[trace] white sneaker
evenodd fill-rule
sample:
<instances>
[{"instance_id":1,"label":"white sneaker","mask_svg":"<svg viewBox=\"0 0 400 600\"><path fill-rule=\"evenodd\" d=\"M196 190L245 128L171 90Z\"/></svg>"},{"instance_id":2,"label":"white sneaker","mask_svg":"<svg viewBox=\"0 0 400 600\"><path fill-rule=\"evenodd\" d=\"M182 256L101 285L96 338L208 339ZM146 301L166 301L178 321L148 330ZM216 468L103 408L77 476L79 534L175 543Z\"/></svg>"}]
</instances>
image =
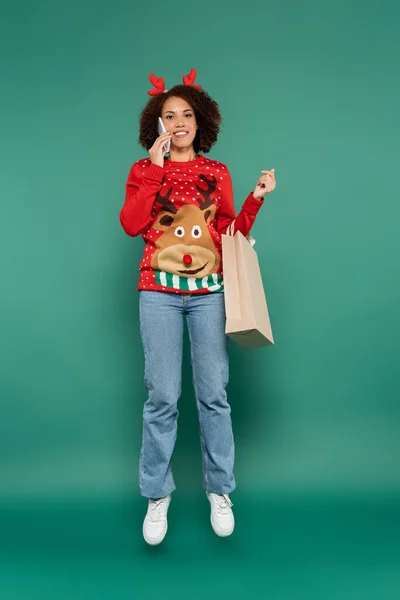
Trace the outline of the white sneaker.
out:
<instances>
[{"instance_id":1,"label":"white sneaker","mask_svg":"<svg viewBox=\"0 0 400 600\"><path fill-rule=\"evenodd\" d=\"M231 507L233 506L232 502L227 494L220 495L214 493L206 492L208 498L211 506L211 523L214 531L218 536L223 537L231 535L234 529L235 524L234 517Z\"/></svg>"},{"instance_id":2,"label":"white sneaker","mask_svg":"<svg viewBox=\"0 0 400 600\"><path fill-rule=\"evenodd\" d=\"M162 542L167 532L168 527L167 518L167 514L170 502L171 502L171 495L166 496L166 497L154 500L155 499L149 499L147 513L143 525L143 535L146 542L151 545L156 545Z\"/></svg>"}]
</instances>

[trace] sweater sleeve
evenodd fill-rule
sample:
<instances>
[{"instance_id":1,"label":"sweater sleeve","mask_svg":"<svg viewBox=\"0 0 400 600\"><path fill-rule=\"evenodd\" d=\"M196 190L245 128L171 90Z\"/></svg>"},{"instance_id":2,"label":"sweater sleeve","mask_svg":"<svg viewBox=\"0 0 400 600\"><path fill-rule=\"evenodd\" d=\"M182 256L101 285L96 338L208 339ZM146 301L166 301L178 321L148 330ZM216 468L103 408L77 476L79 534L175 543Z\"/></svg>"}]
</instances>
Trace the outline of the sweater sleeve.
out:
<instances>
[{"instance_id":1,"label":"sweater sleeve","mask_svg":"<svg viewBox=\"0 0 400 600\"><path fill-rule=\"evenodd\" d=\"M131 236L136 236L144 232L149 226L151 222L153 208L157 193L161 188L162 182L164 175L164 168L153 164L146 168L143 175L142 169L137 162L131 167L126 185L126 190L125 201L120 213L120 221L123 228L126 233Z\"/></svg>"},{"instance_id":2,"label":"sweater sleeve","mask_svg":"<svg viewBox=\"0 0 400 600\"><path fill-rule=\"evenodd\" d=\"M221 185L221 190L220 209L217 223L218 233L233 235L239 230L244 236L248 235L254 223L256 216L264 201L257 199L250 193L246 199L237 217L235 217L235 212L231 178L229 170Z\"/></svg>"}]
</instances>

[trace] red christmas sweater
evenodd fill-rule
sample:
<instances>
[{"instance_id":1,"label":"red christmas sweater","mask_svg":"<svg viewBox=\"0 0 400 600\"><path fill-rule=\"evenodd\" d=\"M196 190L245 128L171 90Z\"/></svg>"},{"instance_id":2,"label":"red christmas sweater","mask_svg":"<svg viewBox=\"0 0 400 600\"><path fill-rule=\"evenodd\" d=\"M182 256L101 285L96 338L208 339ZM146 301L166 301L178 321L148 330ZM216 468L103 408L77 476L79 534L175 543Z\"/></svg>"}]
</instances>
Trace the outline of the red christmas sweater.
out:
<instances>
[{"instance_id":1,"label":"red christmas sweater","mask_svg":"<svg viewBox=\"0 0 400 600\"><path fill-rule=\"evenodd\" d=\"M227 167L220 162L198 155L193 161L183 162L164 160L164 167L152 164L150 159L142 159L132 165L126 185L126 198L120 213L120 222L125 232L131 236L142 235L146 246L139 269L140 273L138 289L182 293L206 293L223 291L222 254L221 235L227 233L233 235L237 230L247 237L263 202L251 194L247 197L239 214L235 216L231 177Z\"/></svg>"}]
</instances>

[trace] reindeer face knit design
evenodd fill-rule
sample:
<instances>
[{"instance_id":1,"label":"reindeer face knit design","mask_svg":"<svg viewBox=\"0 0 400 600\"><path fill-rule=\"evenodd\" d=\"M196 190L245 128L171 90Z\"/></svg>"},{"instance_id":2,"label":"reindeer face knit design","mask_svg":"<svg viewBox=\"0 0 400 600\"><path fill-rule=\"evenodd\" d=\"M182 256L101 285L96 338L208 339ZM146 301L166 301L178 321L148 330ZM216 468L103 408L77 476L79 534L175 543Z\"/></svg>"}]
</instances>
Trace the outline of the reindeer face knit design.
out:
<instances>
[{"instance_id":1,"label":"reindeer face knit design","mask_svg":"<svg viewBox=\"0 0 400 600\"><path fill-rule=\"evenodd\" d=\"M143 159L132 165L127 182L125 203L120 213L121 225L131 237L141 234L145 242L145 248L140 267L139 290L165 291L179 293L207 293L223 291L223 279L221 249L221 235L229 228L231 234L238 230L247 236L254 221L257 212L262 203L250 194L236 219L234 209L231 178L227 167L221 163L199 155L191 162L172 162L165 159L163 168L151 163L150 159Z\"/></svg>"}]
</instances>

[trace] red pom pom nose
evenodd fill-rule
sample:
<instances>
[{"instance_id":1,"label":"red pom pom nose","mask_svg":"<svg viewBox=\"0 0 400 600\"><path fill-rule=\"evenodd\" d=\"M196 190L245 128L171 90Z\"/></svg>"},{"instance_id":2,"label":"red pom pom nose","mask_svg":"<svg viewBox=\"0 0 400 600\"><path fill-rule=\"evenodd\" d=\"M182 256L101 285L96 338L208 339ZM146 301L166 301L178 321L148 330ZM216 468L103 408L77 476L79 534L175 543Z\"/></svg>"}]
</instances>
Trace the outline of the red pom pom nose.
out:
<instances>
[{"instance_id":1,"label":"red pom pom nose","mask_svg":"<svg viewBox=\"0 0 400 600\"><path fill-rule=\"evenodd\" d=\"M192 264L192 258L189 254L185 254L183 257L183 260L184 264L188 266Z\"/></svg>"}]
</instances>

